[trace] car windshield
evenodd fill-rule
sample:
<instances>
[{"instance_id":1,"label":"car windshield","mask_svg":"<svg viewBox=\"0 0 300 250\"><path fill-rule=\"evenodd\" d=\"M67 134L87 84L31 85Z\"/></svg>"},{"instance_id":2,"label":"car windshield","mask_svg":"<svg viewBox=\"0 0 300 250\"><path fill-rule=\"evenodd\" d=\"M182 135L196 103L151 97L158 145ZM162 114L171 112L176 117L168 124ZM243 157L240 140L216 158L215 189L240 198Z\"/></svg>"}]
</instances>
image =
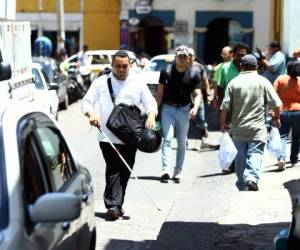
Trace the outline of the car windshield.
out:
<instances>
[{"instance_id":1,"label":"car windshield","mask_svg":"<svg viewBox=\"0 0 300 250\"><path fill-rule=\"evenodd\" d=\"M173 61L167 61L163 59L152 60L145 68L145 71L160 71L165 68L169 65L172 65L173 63Z\"/></svg>"},{"instance_id":2,"label":"car windshield","mask_svg":"<svg viewBox=\"0 0 300 250\"><path fill-rule=\"evenodd\" d=\"M3 143L2 132L0 132L0 215L1 213L0 220L0 231L7 226L8 220L8 204L7 193L3 190L6 190L6 182L5 169L4 162L5 164L4 155L4 148Z\"/></svg>"},{"instance_id":3,"label":"car windshield","mask_svg":"<svg viewBox=\"0 0 300 250\"><path fill-rule=\"evenodd\" d=\"M37 69L35 67L34 69L33 67L32 72L34 76L35 87L38 89L44 89L43 83L40 75Z\"/></svg>"},{"instance_id":4,"label":"car windshield","mask_svg":"<svg viewBox=\"0 0 300 250\"><path fill-rule=\"evenodd\" d=\"M108 55L92 55L92 59L91 64L110 64L110 61Z\"/></svg>"}]
</instances>

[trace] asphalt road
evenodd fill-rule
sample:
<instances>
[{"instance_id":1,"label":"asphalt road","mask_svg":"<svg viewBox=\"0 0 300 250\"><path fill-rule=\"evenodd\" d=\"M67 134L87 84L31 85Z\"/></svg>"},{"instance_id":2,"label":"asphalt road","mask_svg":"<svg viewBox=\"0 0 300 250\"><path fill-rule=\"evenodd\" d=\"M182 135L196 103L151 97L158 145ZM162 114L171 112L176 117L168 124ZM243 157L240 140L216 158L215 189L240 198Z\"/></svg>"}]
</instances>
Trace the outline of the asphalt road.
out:
<instances>
[{"instance_id":1,"label":"asphalt road","mask_svg":"<svg viewBox=\"0 0 300 250\"><path fill-rule=\"evenodd\" d=\"M125 217L115 222L104 221L105 208L103 204L104 177L105 165L97 141L97 130L90 127L86 118L82 114L79 101L71 105L67 111L61 111L59 115L59 122L73 147L92 174L95 189L96 205L97 241L97 250L150 249L173 249L177 250L194 249L248 250L253 249L273 249L273 238L280 229L288 226L291 219L291 199L300 192L298 177L300 173L299 165L282 172L276 172L275 160L266 153L264 160L259 192L238 192L234 185L236 178L234 174L228 175L222 175L218 163L218 150L199 150L201 146L200 140L190 140L185 163L182 183L178 184L171 182L163 184L159 181L161 161L161 152L150 154L138 152L134 169L135 174L139 177L140 181L160 209L160 211L153 205L133 178L129 182L124 208ZM219 132L211 132L205 144L216 144L220 136Z\"/></svg>"}]
</instances>

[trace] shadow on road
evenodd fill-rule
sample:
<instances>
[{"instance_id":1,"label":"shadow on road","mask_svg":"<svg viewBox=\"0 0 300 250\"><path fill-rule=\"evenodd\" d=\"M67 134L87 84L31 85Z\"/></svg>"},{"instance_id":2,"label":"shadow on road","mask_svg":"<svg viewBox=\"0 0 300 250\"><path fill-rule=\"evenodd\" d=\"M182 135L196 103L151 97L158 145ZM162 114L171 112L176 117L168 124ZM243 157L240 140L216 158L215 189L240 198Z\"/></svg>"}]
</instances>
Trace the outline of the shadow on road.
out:
<instances>
[{"instance_id":1,"label":"shadow on road","mask_svg":"<svg viewBox=\"0 0 300 250\"><path fill-rule=\"evenodd\" d=\"M154 248L152 249L158 250L173 249L171 250L192 249L219 250L248 250L259 249L263 250L274 249L273 244L273 240L274 236L281 227L287 226L287 223L262 224L253 226L253 225L242 224L230 225L223 225L215 223L205 223L183 222L166 222L161 229L157 240L154 244Z\"/></svg>"}]
</instances>

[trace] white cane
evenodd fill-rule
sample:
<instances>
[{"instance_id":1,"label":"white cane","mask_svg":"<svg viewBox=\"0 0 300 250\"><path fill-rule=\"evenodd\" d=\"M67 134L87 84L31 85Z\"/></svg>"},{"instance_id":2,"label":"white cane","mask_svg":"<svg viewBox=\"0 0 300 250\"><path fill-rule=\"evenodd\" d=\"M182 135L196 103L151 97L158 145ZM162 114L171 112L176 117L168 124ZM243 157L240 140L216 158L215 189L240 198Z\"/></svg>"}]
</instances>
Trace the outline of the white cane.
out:
<instances>
[{"instance_id":1,"label":"white cane","mask_svg":"<svg viewBox=\"0 0 300 250\"><path fill-rule=\"evenodd\" d=\"M120 153L114 145L106 134L102 131L100 127L98 127L99 130L108 141L111 146L115 151L118 155L127 168L134 177L137 182L140 186L148 198L157 209L158 211L162 211L161 210L154 201L148 193L137 177L133 172L128 164Z\"/></svg>"}]
</instances>

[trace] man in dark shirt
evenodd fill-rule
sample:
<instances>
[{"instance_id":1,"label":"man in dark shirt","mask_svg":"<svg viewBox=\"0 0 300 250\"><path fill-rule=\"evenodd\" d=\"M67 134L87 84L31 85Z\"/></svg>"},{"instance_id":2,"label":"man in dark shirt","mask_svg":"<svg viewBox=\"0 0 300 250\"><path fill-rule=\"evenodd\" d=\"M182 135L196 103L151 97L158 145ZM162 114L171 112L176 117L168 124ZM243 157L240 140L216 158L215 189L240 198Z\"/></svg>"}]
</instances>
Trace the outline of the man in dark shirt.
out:
<instances>
[{"instance_id":1,"label":"man in dark shirt","mask_svg":"<svg viewBox=\"0 0 300 250\"><path fill-rule=\"evenodd\" d=\"M158 89L156 95L156 99L158 106L161 106L161 121L163 137L162 152L162 171L161 182L168 182L171 173L172 157L171 140L174 136L174 131L177 139L177 146L176 165L173 174L173 178L176 183L180 183L182 168L185 156L186 139L189 125L189 119L195 119L199 106L201 98L200 84L201 80L198 74L194 72L192 67L189 67L188 47L184 46L179 46L176 50L175 64L169 69L168 68L161 71L159 81ZM194 104L191 109L191 94L194 94Z\"/></svg>"}]
</instances>

